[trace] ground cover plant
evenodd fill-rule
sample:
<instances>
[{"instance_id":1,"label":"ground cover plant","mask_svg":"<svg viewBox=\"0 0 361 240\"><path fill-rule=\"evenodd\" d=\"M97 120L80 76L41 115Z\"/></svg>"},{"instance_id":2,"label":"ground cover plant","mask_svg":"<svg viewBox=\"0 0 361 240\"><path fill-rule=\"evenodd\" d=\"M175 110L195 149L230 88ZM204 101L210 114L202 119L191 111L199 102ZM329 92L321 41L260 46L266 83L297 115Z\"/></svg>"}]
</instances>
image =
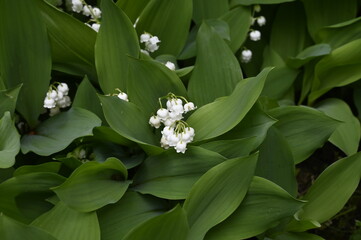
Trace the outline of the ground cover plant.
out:
<instances>
[{"instance_id":1,"label":"ground cover plant","mask_svg":"<svg viewBox=\"0 0 361 240\"><path fill-rule=\"evenodd\" d=\"M0 0L0 239L59 240L136 240L140 239L179 240L236 240L243 239L280 240L361 239L360 191L358 187L361 175L360 130L361 96L361 20L359 16L360 0L149 0L65 0Z\"/></svg>"}]
</instances>

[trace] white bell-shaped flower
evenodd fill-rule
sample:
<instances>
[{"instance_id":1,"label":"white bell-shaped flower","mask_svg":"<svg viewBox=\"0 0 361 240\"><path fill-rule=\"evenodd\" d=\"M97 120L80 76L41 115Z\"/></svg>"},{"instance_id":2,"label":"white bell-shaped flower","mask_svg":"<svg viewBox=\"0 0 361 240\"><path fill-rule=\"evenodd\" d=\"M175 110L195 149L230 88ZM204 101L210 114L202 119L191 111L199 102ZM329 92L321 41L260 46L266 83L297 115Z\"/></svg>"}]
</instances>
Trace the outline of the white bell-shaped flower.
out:
<instances>
[{"instance_id":1,"label":"white bell-shaped flower","mask_svg":"<svg viewBox=\"0 0 361 240\"><path fill-rule=\"evenodd\" d=\"M187 149L186 147L187 145L185 142L181 141L177 143L175 147L176 152L178 153L182 153L184 154Z\"/></svg>"},{"instance_id":2,"label":"white bell-shaped flower","mask_svg":"<svg viewBox=\"0 0 361 240\"><path fill-rule=\"evenodd\" d=\"M157 115L161 120L165 120L168 116L168 110L163 108L160 108L159 110L158 108Z\"/></svg>"},{"instance_id":3,"label":"white bell-shaped flower","mask_svg":"<svg viewBox=\"0 0 361 240\"><path fill-rule=\"evenodd\" d=\"M188 112L196 109L196 107L193 102L189 102L185 104L184 107L184 112L187 113Z\"/></svg>"},{"instance_id":4,"label":"white bell-shaped flower","mask_svg":"<svg viewBox=\"0 0 361 240\"><path fill-rule=\"evenodd\" d=\"M143 43L148 42L151 37L152 36L148 33L143 33L145 34L141 34L140 38L140 42Z\"/></svg>"},{"instance_id":5,"label":"white bell-shaped flower","mask_svg":"<svg viewBox=\"0 0 361 240\"><path fill-rule=\"evenodd\" d=\"M44 106L44 108L48 108L50 109L55 107L56 105L56 103L54 99L49 97L46 97L44 100L43 108Z\"/></svg>"},{"instance_id":6,"label":"white bell-shaped flower","mask_svg":"<svg viewBox=\"0 0 361 240\"><path fill-rule=\"evenodd\" d=\"M175 64L169 61L168 60L165 64L165 66L169 69L173 71L175 70Z\"/></svg>"},{"instance_id":7,"label":"white bell-shaped flower","mask_svg":"<svg viewBox=\"0 0 361 240\"><path fill-rule=\"evenodd\" d=\"M102 13L100 9L96 7L94 7L93 10L93 14L96 19L102 18L101 17L101 15Z\"/></svg>"},{"instance_id":8,"label":"white bell-shaped flower","mask_svg":"<svg viewBox=\"0 0 361 240\"><path fill-rule=\"evenodd\" d=\"M69 89L67 84L65 83L60 83L57 87L58 93L59 91L63 93L63 95L68 95L68 93Z\"/></svg>"},{"instance_id":9,"label":"white bell-shaped flower","mask_svg":"<svg viewBox=\"0 0 361 240\"><path fill-rule=\"evenodd\" d=\"M81 12L83 8L83 4L81 0L72 0L72 11L79 13Z\"/></svg>"},{"instance_id":10,"label":"white bell-shaped flower","mask_svg":"<svg viewBox=\"0 0 361 240\"><path fill-rule=\"evenodd\" d=\"M116 96L122 100L127 101L129 101L128 96L126 93L122 92L121 92Z\"/></svg>"},{"instance_id":11,"label":"white bell-shaped flower","mask_svg":"<svg viewBox=\"0 0 361 240\"><path fill-rule=\"evenodd\" d=\"M247 63L252 59L252 51L247 49L245 50L243 50L241 54L242 62Z\"/></svg>"},{"instance_id":12,"label":"white bell-shaped flower","mask_svg":"<svg viewBox=\"0 0 361 240\"><path fill-rule=\"evenodd\" d=\"M56 107L50 109L49 116L51 116L51 117L56 115L56 114L60 113L60 109L57 105Z\"/></svg>"},{"instance_id":13,"label":"white bell-shaped flower","mask_svg":"<svg viewBox=\"0 0 361 240\"><path fill-rule=\"evenodd\" d=\"M153 127L155 127L157 130L161 125L161 121L159 117L157 116L152 116L149 120L149 124Z\"/></svg>"},{"instance_id":14,"label":"white bell-shaped flower","mask_svg":"<svg viewBox=\"0 0 361 240\"><path fill-rule=\"evenodd\" d=\"M93 23L91 26L91 28L97 32L98 32L100 28L100 24L98 23Z\"/></svg>"},{"instance_id":15,"label":"white bell-shaped flower","mask_svg":"<svg viewBox=\"0 0 361 240\"><path fill-rule=\"evenodd\" d=\"M266 18L263 16L259 16L257 19L257 24L260 26L264 26L266 23Z\"/></svg>"},{"instance_id":16,"label":"white bell-shaped flower","mask_svg":"<svg viewBox=\"0 0 361 240\"><path fill-rule=\"evenodd\" d=\"M249 35L251 40L253 41L257 41L261 39L261 32L257 30L254 30L250 32Z\"/></svg>"},{"instance_id":17,"label":"white bell-shaped flower","mask_svg":"<svg viewBox=\"0 0 361 240\"><path fill-rule=\"evenodd\" d=\"M82 10L82 14L89 17L91 14L90 5L84 5Z\"/></svg>"}]
</instances>

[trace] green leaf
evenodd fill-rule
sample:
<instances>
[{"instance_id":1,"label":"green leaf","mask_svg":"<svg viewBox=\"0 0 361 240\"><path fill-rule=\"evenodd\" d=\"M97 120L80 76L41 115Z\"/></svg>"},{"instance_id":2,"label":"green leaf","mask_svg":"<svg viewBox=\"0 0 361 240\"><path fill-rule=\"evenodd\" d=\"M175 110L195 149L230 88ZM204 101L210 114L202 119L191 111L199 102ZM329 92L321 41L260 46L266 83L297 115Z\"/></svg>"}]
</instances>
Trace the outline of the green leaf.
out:
<instances>
[{"instance_id":1,"label":"green leaf","mask_svg":"<svg viewBox=\"0 0 361 240\"><path fill-rule=\"evenodd\" d=\"M132 22L135 23L136 19L138 18L145 7L150 1L151 0L118 0L116 3L116 5L122 9L127 15Z\"/></svg>"},{"instance_id":2,"label":"green leaf","mask_svg":"<svg viewBox=\"0 0 361 240\"><path fill-rule=\"evenodd\" d=\"M18 153L20 149L20 136L15 126L14 125L9 112L5 112L1 119L0 120L0 168L7 168L12 167L15 163L15 158Z\"/></svg>"},{"instance_id":3,"label":"green leaf","mask_svg":"<svg viewBox=\"0 0 361 240\"><path fill-rule=\"evenodd\" d=\"M94 114L84 109L78 108L71 108L71 109L48 119L41 124L35 129L35 133L32 135L24 135L21 140L21 149L23 153L27 153L31 151L39 155L48 156L64 149L76 138L92 134L92 129L101 124L101 120Z\"/></svg>"},{"instance_id":4,"label":"green leaf","mask_svg":"<svg viewBox=\"0 0 361 240\"><path fill-rule=\"evenodd\" d=\"M201 147L218 153L226 157L227 158L231 158L242 157L247 156L256 149L259 145L258 138L256 137L249 137L247 138L236 139L228 140L223 140L213 141L200 145Z\"/></svg>"},{"instance_id":5,"label":"green leaf","mask_svg":"<svg viewBox=\"0 0 361 240\"><path fill-rule=\"evenodd\" d=\"M205 23L203 23L200 28L197 37L197 60L190 80L189 81L188 89L190 98L194 101L197 106L202 106L215 100L216 98L229 95L242 78L242 73L239 64L237 60L228 46L221 38L210 26Z\"/></svg>"},{"instance_id":6,"label":"green leaf","mask_svg":"<svg viewBox=\"0 0 361 240\"><path fill-rule=\"evenodd\" d=\"M276 225L283 219L291 216L302 207L303 203L302 201L297 200L280 187L268 180L258 177L254 177L246 196L242 203L233 213L233 214L224 221L210 230L206 235L205 240L219 239L226 240L232 240L247 239L262 233Z\"/></svg>"},{"instance_id":7,"label":"green leaf","mask_svg":"<svg viewBox=\"0 0 361 240\"><path fill-rule=\"evenodd\" d=\"M297 183L295 173L294 161L290 147L283 135L275 127L271 127L268 131L267 136L263 143L261 144L259 152L259 157L256 170L256 175L267 179L275 183L284 189L293 196L296 196L297 192Z\"/></svg>"},{"instance_id":8,"label":"green leaf","mask_svg":"<svg viewBox=\"0 0 361 240\"><path fill-rule=\"evenodd\" d=\"M1 76L8 88L12 88L16 87L20 84L24 84L18 96L17 109L27 121L32 128L38 123L38 117L42 111L44 98L49 86L51 67L51 56L49 43L46 29L41 17L39 10L32 1L10 0L4 0L0 2L0 27L1 31L0 38L0 68Z\"/></svg>"},{"instance_id":9,"label":"green leaf","mask_svg":"<svg viewBox=\"0 0 361 240\"><path fill-rule=\"evenodd\" d=\"M156 139L148 122L150 116L146 116L135 104L131 102L127 102L116 97L99 96L102 104L105 117L111 128L113 129L122 136L130 140L141 144L154 145L160 145Z\"/></svg>"},{"instance_id":10,"label":"green leaf","mask_svg":"<svg viewBox=\"0 0 361 240\"><path fill-rule=\"evenodd\" d=\"M297 1L297 2L288 3L280 5L272 25L272 31L270 37L270 47L274 50L285 60L289 57L294 57L305 47L307 39L306 18L303 7L301 3Z\"/></svg>"},{"instance_id":11,"label":"green leaf","mask_svg":"<svg viewBox=\"0 0 361 240\"><path fill-rule=\"evenodd\" d=\"M195 141L200 141L216 137L230 130L234 127L241 121L257 100L262 90L265 81L268 74L271 70L271 68L265 68L258 76L240 81L230 96L218 100L202 107L197 110L191 115L187 121L189 125L195 129Z\"/></svg>"},{"instance_id":12,"label":"green leaf","mask_svg":"<svg viewBox=\"0 0 361 240\"><path fill-rule=\"evenodd\" d=\"M5 181L0 184L0 212L2 212L8 216L24 223L28 223L41 214L49 210L52 205L45 200L54 194L50 190L51 187L59 185L66 179L58 174L46 172L42 173L38 172L39 173L30 173L13 177Z\"/></svg>"},{"instance_id":13,"label":"green leaf","mask_svg":"<svg viewBox=\"0 0 361 240\"><path fill-rule=\"evenodd\" d=\"M81 239L94 240L100 240L100 230L96 213L95 212L87 213L82 213L72 209L66 206L63 202L59 201L51 210L45 213L33 221L31 225L38 227L50 233L54 236L59 240L77 240Z\"/></svg>"},{"instance_id":14,"label":"green leaf","mask_svg":"<svg viewBox=\"0 0 361 240\"><path fill-rule=\"evenodd\" d=\"M347 43L357 39L361 38L361 17L357 17L359 18L352 19L348 21L329 26L322 28L318 33L317 37L323 42L330 44L333 50Z\"/></svg>"},{"instance_id":15,"label":"green leaf","mask_svg":"<svg viewBox=\"0 0 361 240\"><path fill-rule=\"evenodd\" d=\"M94 162L86 162L74 171L68 179L60 186L53 188L53 190L57 195L65 204L74 209L81 212L88 212L96 210L108 204L117 202L124 194L128 187L131 181L127 181L127 171L124 165L116 158L109 158L104 163Z\"/></svg>"},{"instance_id":16,"label":"green leaf","mask_svg":"<svg viewBox=\"0 0 361 240\"><path fill-rule=\"evenodd\" d=\"M290 232L288 233L284 233L275 237L276 238L272 238L272 240L306 240L304 239L311 240L325 240L325 239L319 236L313 234L307 233L294 233Z\"/></svg>"},{"instance_id":17,"label":"green leaf","mask_svg":"<svg viewBox=\"0 0 361 240\"><path fill-rule=\"evenodd\" d=\"M339 87L347 85L356 81L361 78L361 51L358 50L361 48L361 39L358 39L342 46L338 48L333 51L328 55L318 62L315 68L315 79L313 83L312 91L309 97L309 102L311 103L334 87Z\"/></svg>"},{"instance_id":18,"label":"green leaf","mask_svg":"<svg viewBox=\"0 0 361 240\"><path fill-rule=\"evenodd\" d=\"M57 240L56 238L44 231L35 227L26 225L22 223L8 217L4 214L1 211L0 216L0 238L5 240L14 239L26 239L47 240Z\"/></svg>"},{"instance_id":19,"label":"green leaf","mask_svg":"<svg viewBox=\"0 0 361 240\"><path fill-rule=\"evenodd\" d=\"M309 62L313 59L322 56L327 55L331 52L331 48L329 44L317 44L309 47L300 52L296 57L291 57L287 63L293 67L298 68Z\"/></svg>"},{"instance_id":20,"label":"green leaf","mask_svg":"<svg viewBox=\"0 0 361 240\"><path fill-rule=\"evenodd\" d=\"M235 211L245 196L252 179L256 165L258 154L254 154L244 158L237 158L226 161L212 168L208 171L196 182L191 191L184 204L184 208L187 213L190 229L188 239L202 239L210 228L223 221Z\"/></svg>"},{"instance_id":21,"label":"green leaf","mask_svg":"<svg viewBox=\"0 0 361 240\"><path fill-rule=\"evenodd\" d=\"M129 61L129 72L127 84L127 93L130 101L142 109L145 114L148 114L147 120L160 108L158 99L161 97L166 96L169 92L186 97L186 90L182 82L176 74L176 73L170 70L162 64L155 61L143 60L139 60L131 58Z\"/></svg>"},{"instance_id":22,"label":"green leaf","mask_svg":"<svg viewBox=\"0 0 361 240\"><path fill-rule=\"evenodd\" d=\"M41 0L35 0L41 12L43 22L44 22L47 28L51 49L53 65L53 69L76 75L83 76L87 74L93 81L96 80L96 73L94 67L94 48L96 36L96 32L82 22L55 7L52 6Z\"/></svg>"},{"instance_id":23,"label":"green leaf","mask_svg":"<svg viewBox=\"0 0 361 240\"><path fill-rule=\"evenodd\" d=\"M13 174L14 177L26 174L37 172L47 172L58 173L61 167L61 163L59 162L47 162L42 164L36 165L24 165L16 169L14 173Z\"/></svg>"},{"instance_id":24,"label":"green leaf","mask_svg":"<svg viewBox=\"0 0 361 240\"><path fill-rule=\"evenodd\" d=\"M278 120L274 126L278 128L287 141L292 151L294 160L296 164L301 162L309 157L316 149L321 147L327 140L339 125L339 121L338 121L315 109L309 107L299 106L290 106L286 107L280 107L273 109L267 113Z\"/></svg>"},{"instance_id":25,"label":"green leaf","mask_svg":"<svg viewBox=\"0 0 361 240\"><path fill-rule=\"evenodd\" d=\"M77 90L76 94L74 98L72 106L82 108L90 111L96 114L102 121L103 122L105 122L105 119L99 99L97 96L97 91L92 85L89 81L87 76L86 75L78 87Z\"/></svg>"},{"instance_id":26,"label":"green leaf","mask_svg":"<svg viewBox=\"0 0 361 240\"><path fill-rule=\"evenodd\" d=\"M217 18L226 13L229 9L229 5L228 0L193 0L193 19L199 26L202 22L202 20L211 19Z\"/></svg>"},{"instance_id":27,"label":"green leaf","mask_svg":"<svg viewBox=\"0 0 361 240\"><path fill-rule=\"evenodd\" d=\"M265 4L276 4L288 2L292 2L295 0L231 0L230 3L231 6L240 5L244 5L248 6L248 5Z\"/></svg>"},{"instance_id":28,"label":"green leaf","mask_svg":"<svg viewBox=\"0 0 361 240\"><path fill-rule=\"evenodd\" d=\"M137 36L132 23L123 11L119 8L110 0L104 0L101 2L102 16L102 23L96 40L95 49L95 63L99 79L99 83L104 93L114 93L115 89L119 87L122 91L126 91L126 82L128 71L128 56L138 57L140 49Z\"/></svg>"},{"instance_id":29,"label":"green leaf","mask_svg":"<svg viewBox=\"0 0 361 240\"><path fill-rule=\"evenodd\" d=\"M172 239L173 240L186 240L189 228L187 222L187 218L186 214L182 208L178 204L175 208L168 212L159 216L153 218L147 221L136 228L135 228L124 237L123 240L143 240L145 236L149 239L156 240Z\"/></svg>"},{"instance_id":30,"label":"green leaf","mask_svg":"<svg viewBox=\"0 0 361 240\"><path fill-rule=\"evenodd\" d=\"M214 166L226 160L224 157L214 152L197 147L189 147L185 154L176 153L173 149L168 150L160 155L152 156L146 159L135 175L132 189L144 194L151 194L158 197L168 199L182 199L186 198L195 182L207 171Z\"/></svg>"},{"instance_id":31,"label":"green leaf","mask_svg":"<svg viewBox=\"0 0 361 240\"><path fill-rule=\"evenodd\" d=\"M299 73L299 71L290 68L286 66L282 66L284 67L276 67L268 76L261 94L262 96L266 96L273 99L280 99L289 91L297 77Z\"/></svg>"},{"instance_id":32,"label":"green leaf","mask_svg":"<svg viewBox=\"0 0 361 240\"><path fill-rule=\"evenodd\" d=\"M5 112L9 111L11 115L12 116L13 116L15 109L18 96L19 92L21 88L21 85L11 89L1 90L0 91L0 116L3 116Z\"/></svg>"},{"instance_id":33,"label":"green leaf","mask_svg":"<svg viewBox=\"0 0 361 240\"><path fill-rule=\"evenodd\" d=\"M317 110L318 109L326 114L331 117L340 121L341 122L339 126L331 136L330 135L329 141L339 148L345 153L349 156L355 154L358 149L361 135L360 122L353 114L349 106L343 100L332 98L334 99L327 99L318 104Z\"/></svg>"},{"instance_id":34,"label":"green leaf","mask_svg":"<svg viewBox=\"0 0 361 240\"><path fill-rule=\"evenodd\" d=\"M341 5L339 1L333 0L316 0L318 1L310 0L305 0L301 2L303 2L305 9L307 17L307 23L309 32L313 39L317 41L317 33L321 28L348 20L352 19L352 18L356 17L357 11L357 0L344 0Z\"/></svg>"},{"instance_id":35,"label":"green leaf","mask_svg":"<svg viewBox=\"0 0 361 240\"><path fill-rule=\"evenodd\" d=\"M93 134L95 139L100 141L109 142L115 143L120 145L129 146L135 145L134 143L120 135L115 131L111 128L106 126L102 126L98 127L95 127L93 130Z\"/></svg>"},{"instance_id":36,"label":"green leaf","mask_svg":"<svg viewBox=\"0 0 361 240\"><path fill-rule=\"evenodd\" d=\"M220 19L228 23L230 32L230 41L229 45L233 52L236 52L241 46L247 38L248 36L249 28L251 24L251 10L249 7L239 6L227 12L218 19Z\"/></svg>"},{"instance_id":37,"label":"green leaf","mask_svg":"<svg viewBox=\"0 0 361 240\"><path fill-rule=\"evenodd\" d=\"M137 227L148 220L157 216L165 212L168 203L164 200L147 195L143 195L135 192L126 192L124 195L117 203L106 206L97 211L101 232L101 239L106 240L123 239L123 237L133 229Z\"/></svg>"},{"instance_id":38,"label":"green leaf","mask_svg":"<svg viewBox=\"0 0 361 240\"><path fill-rule=\"evenodd\" d=\"M326 221L340 211L354 192L359 184L361 175L361 152L356 154L346 158L341 159L331 165L325 170L321 174L312 185L304 197L304 199L308 201L298 215L298 219L315 220L321 223Z\"/></svg>"},{"instance_id":39,"label":"green leaf","mask_svg":"<svg viewBox=\"0 0 361 240\"><path fill-rule=\"evenodd\" d=\"M140 15L136 28L139 35L146 32L158 37L160 40L159 49L154 54L158 55L167 54L178 56L182 49L187 39L188 33L190 27L192 14L192 0L152 0L147 5Z\"/></svg>"}]
</instances>

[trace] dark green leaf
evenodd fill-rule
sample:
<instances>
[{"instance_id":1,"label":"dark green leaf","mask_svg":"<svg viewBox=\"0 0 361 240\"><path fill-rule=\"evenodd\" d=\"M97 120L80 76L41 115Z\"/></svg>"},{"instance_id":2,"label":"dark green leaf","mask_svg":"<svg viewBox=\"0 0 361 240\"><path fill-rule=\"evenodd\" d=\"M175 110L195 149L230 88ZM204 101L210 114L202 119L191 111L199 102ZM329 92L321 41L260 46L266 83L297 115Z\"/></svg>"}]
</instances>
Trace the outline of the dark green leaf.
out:
<instances>
[{"instance_id":1,"label":"dark green leaf","mask_svg":"<svg viewBox=\"0 0 361 240\"><path fill-rule=\"evenodd\" d=\"M43 109L43 102L50 82L51 62L51 56L49 43L45 25L42 21L40 12L33 1L9 0L2 0L0 4L0 70L2 78L8 88L12 88L16 87L20 84L24 84L18 96L17 109L29 123L32 128L38 123L38 117Z\"/></svg>"},{"instance_id":2,"label":"dark green leaf","mask_svg":"<svg viewBox=\"0 0 361 240\"><path fill-rule=\"evenodd\" d=\"M17 101L17 99L21 86L21 85L11 89L1 90L0 91L0 116L3 116L6 111L9 111L11 115L12 116L13 116L15 109Z\"/></svg>"},{"instance_id":3,"label":"dark green leaf","mask_svg":"<svg viewBox=\"0 0 361 240\"><path fill-rule=\"evenodd\" d=\"M231 6L240 5L244 5L248 6L248 5L265 4L276 4L288 2L292 2L295 0L231 0L230 2Z\"/></svg>"},{"instance_id":4,"label":"dark green leaf","mask_svg":"<svg viewBox=\"0 0 361 240\"><path fill-rule=\"evenodd\" d=\"M58 173L60 169L61 165L61 163L59 162L49 162L45 163L37 165L24 165L16 169L14 173L13 172L14 177L26 174L37 172L47 172Z\"/></svg>"},{"instance_id":5,"label":"dark green leaf","mask_svg":"<svg viewBox=\"0 0 361 240\"><path fill-rule=\"evenodd\" d=\"M322 56L327 55L331 52L331 48L329 44L316 44L305 49L296 56L289 59L288 64L292 66L292 67L299 68L313 59Z\"/></svg>"},{"instance_id":6,"label":"dark green leaf","mask_svg":"<svg viewBox=\"0 0 361 240\"><path fill-rule=\"evenodd\" d=\"M128 71L128 56L138 57L140 49L137 36L132 23L123 11L119 8L110 0L104 0L101 2L102 16L102 23L96 40L95 49L95 61L100 85L104 93L114 93L116 88L120 88L122 91L126 91L126 82Z\"/></svg>"},{"instance_id":7,"label":"dark green leaf","mask_svg":"<svg viewBox=\"0 0 361 240\"><path fill-rule=\"evenodd\" d=\"M31 135L24 135L21 140L21 149L23 153L27 153L31 151L39 155L47 156L60 151L66 148L76 138L92 134L92 129L101 124L101 120L94 114L84 109L78 108L71 108L71 109L48 119L38 126L35 130L35 134Z\"/></svg>"},{"instance_id":8,"label":"dark green leaf","mask_svg":"<svg viewBox=\"0 0 361 240\"><path fill-rule=\"evenodd\" d=\"M9 112L5 112L1 119L0 120L0 168L8 168L14 165L15 163L15 158L18 153L20 149L20 136L15 126L14 125Z\"/></svg>"},{"instance_id":9,"label":"dark green leaf","mask_svg":"<svg viewBox=\"0 0 361 240\"><path fill-rule=\"evenodd\" d=\"M200 25L202 22L202 20L211 19L217 18L226 13L229 9L229 5L228 0L193 0L193 19L196 23Z\"/></svg>"},{"instance_id":10,"label":"dark green leaf","mask_svg":"<svg viewBox=\"0 0 361 240\"><path fill-rule=\"evenodd\" d=\"M127 171L124 165L116 158L110 158L103 163L95 162L86 162L74 171L70 177L61 185L53 189L61 201L65 202L68 206L81 212L88 212L96 210L108 204L117 202L123 195L127 189L131 181L127 181Z\"/></svg>"},{"instance_id":11,"label":"dark green leaf","mask_svg":"<svg viewBox=\"0 0 361 240\"><path fill-rule=\"evenodd\" d=\"M163 240L167 239L178 240L186 240L189 228L187 222L187 217L183 209L178 205L175 208L168 212L159 216L153 218L145 222L133 230L122 239L125 240L143 240L145 236L149 239L156 240Z\"/></svg>"},{"instance_id":12,"label":"dark green leaf","mask_svg":"<svg viewBox=\"0 0 361 240\"><path fill-rule=\"evenodd\" d=\"M279 235L274 238L271 239L274 240L306 240L304 239L311 240L325 240L325 239L319 236L313 234L307 233L295 233L289 232L291 233L286 233Z\"/></svg>"},{"instance_id":13,"label":"dark green leaf","mask_svg":"<svg viewBox=\"0 0 361 240\"><path fill-rule=\"evenodd\" d=\"M138 18L145 7L150 1L151 0L118 0L116 3L116 5L122 9L127 15L132 22L135 23L136 19Z\"/></svg>"},{"instance_id":14,"label":"dark green leaf","mask_svg":"<svg viewBox=\"0 0 361 240\"><path fill-rule=\"evenodd\" d=\"M223 221L235 211L245 196L252 179L256 165L258 154L254 154L244 158L237 158L226 161L212 168L203 175L194 185L184 204L184 208L187 213L190 229L188 239L202 239L209 229Z\"/></svg>"},{"instance_id":15,"label":"dark green leaf","mask_svg":"<svg viewBox=\"0 0 361 240\"><path fill-rule=\"evenodd\" d=\"M172 199L185 199L194 183L207 171L212 167L223 162L225 158L214 152L203 149L199 147L189 147L185 154L178 154L172 149L169 150L159 155L153 156L146 159L137 172L134 178L134 184L133 189L144 194L151 194L161 198Z\"/></svg>"}]
</instances>

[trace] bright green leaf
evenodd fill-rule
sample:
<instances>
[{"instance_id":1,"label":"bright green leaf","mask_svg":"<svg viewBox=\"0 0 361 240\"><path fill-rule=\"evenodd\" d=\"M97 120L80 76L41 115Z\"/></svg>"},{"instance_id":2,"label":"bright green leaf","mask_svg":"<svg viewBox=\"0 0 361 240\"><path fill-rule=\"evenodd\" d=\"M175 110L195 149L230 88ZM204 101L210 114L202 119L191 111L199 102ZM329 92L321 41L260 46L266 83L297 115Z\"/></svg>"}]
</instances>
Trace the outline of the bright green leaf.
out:
<instances>
[{"instance_id":1,"label":"bright green leaf","mask_svg":"<svg viewBox=\"0 0 361 240\"><path fill-rule=\"evenodd\" d=\"M24 165L16 169L14 173L13 174L14 177L30 173L39 172L47 172L58 173L60 169L61 165L61 163L59 162L47 162L42 164L36 165Z\"/></svg>"},{"instance_id":2,"label":"bright green leaf","mask_svg":"<svg viewBox=\"0 0 361 240\"><path fill-rule=\"evenodd\" d=\"M103 163L95 162L86 162L74 171L70 177L61 185L53 189L61 201L65 202L68 206L81 212L89 212L100 208L108 204L117 202L123 195L127 189L131 181L127 181L127 171L124 165L116 158L110 158Z\"/></svg>"},{"instance_id":3,"label":"bright green leaf","mask_svg":"<svg viewBox=\"0 0 361 240\"><path fill-rule=\"evenodd\" d=\"M135 23L136 19L138 18L145 7L150 1L151 0L118 0L116 3L116 5L122 9L127 15L132 22Z\"/></svg>"},{"instance_id":4,"label":"bright green leaf","mask_svg":"<svg viewBox=\"0 0 361 240\"><path fill-rule=\"evenodd\" d=\"M223 221L235 211L245 196L252 179L256 165L258 154L254 154L247 157L228 160L212 168L208 171L196 182L191 191L184 204L184 208L187 213L190 229L188 239L202 239L209 229Z\"/></svg>"},{"instance_id":5,"label":"bright green leaf","mask_svg":"<svg viewBox=\"0 0 361 240\"><path fill-rule=\"evenodd\" d=\"M1 90L0 91L0 116L3 116L6 111L9 111L11 114L13 116L15 109L19 92L21 87L21 85L11 89Z\"/></svg>"},{"instance_id":6,"label":"bright green leaf","mask_svg":"<svg viewBox=\"0 0 361 240\"><path fill-rule=\"evenodd\" d=\"M189 125L195 129L195 141L199 141L216 137L230 130L238 124L244 117L254 104L258 98L268 74L271 70L271 68L265 68L258 76L240 81L237 85L235 89L229 97L226 97L201 107L192 114L187 121Z\"/></svg>"},{"instance_id":7,"label":"bright green leaf","mask_svg":"<svg viewBox=\"0 0 361 240\"><path fill-rule=\"evenodd\" d=\"M15 158L18 153L20 149L20 136L15 126L14 125L9 112L5 112L5 113L0 120L0 168L8 168L14 165L15 163Z\"/></svg>"},{"instance_id":8,"label":"bright green leaf","mask_svg":"<svg viewBox=\"0 0 361 240\"><path fill-rule=\"evenodd\" d=\"M78 108L71 108L71 109L48 119L41 124L35 129L35 133L31 135L24 135L21 140L21 149L23 153L27 153L31 151L39 155L47 156L60 151L66 148L76 138L92 134L92 129L101 124L101 120L94 114L84 109Z\"/></svg>"},{"instance_id":9,"label":"bright green leaf","mask_svg":"<svg viewBox=\"0 0 361 240\"><path fill-rule=\"evenodd\" d=\"M317 44L307 48L302 51L295 57L291 57L288 62L288 64L292 66L292 67L299 68L313 59L322 56L327 55L331 52L331 48L329 44Z\"/></svg>"}]
</instances>

